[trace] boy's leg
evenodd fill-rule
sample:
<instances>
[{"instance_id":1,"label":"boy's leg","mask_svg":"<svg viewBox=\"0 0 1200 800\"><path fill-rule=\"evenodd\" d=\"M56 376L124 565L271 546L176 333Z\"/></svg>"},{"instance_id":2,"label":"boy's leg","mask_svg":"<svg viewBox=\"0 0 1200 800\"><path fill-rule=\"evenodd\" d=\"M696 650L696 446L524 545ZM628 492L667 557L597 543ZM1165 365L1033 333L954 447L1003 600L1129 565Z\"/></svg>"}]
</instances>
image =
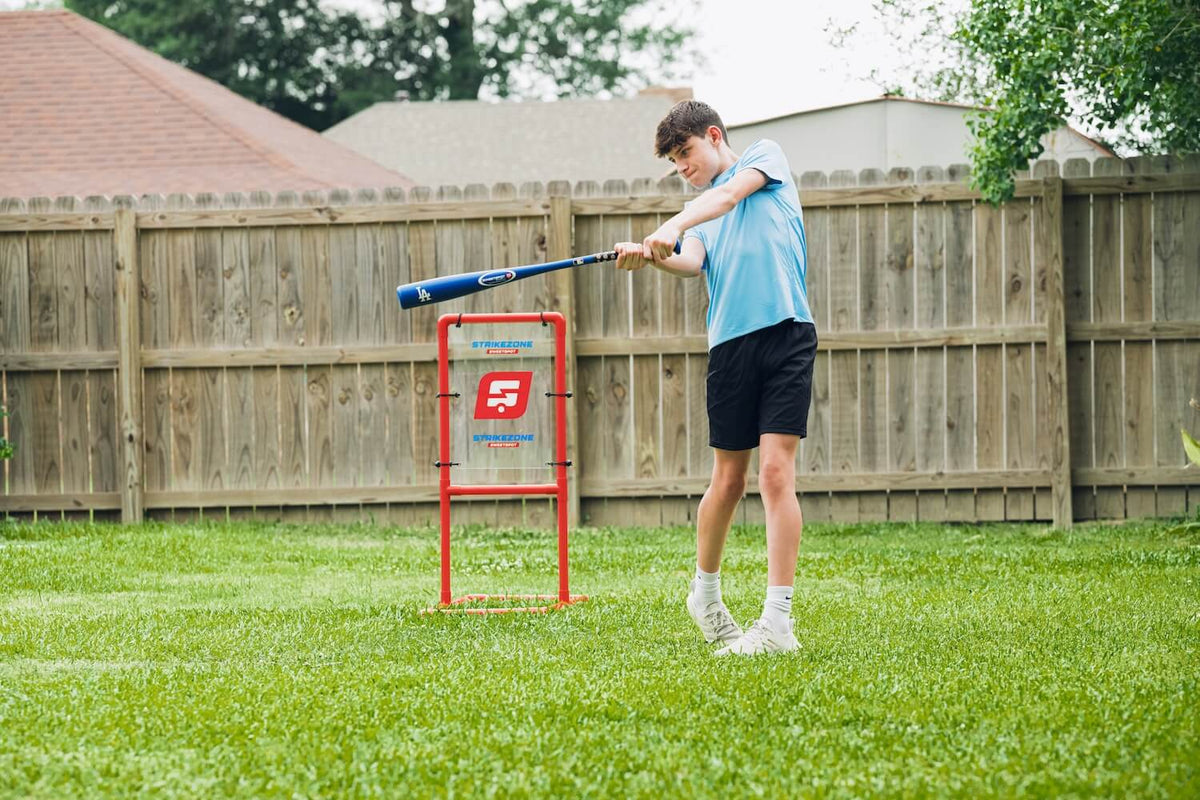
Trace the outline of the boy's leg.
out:
<instances>
[{"instance_id":1,"label":"boy's leg","mask_svg":"<svg viewBox=\"0 0 1200 800\"><path fill-rule=\"evenodd\" d=\"M800 439L797 435L764 433L760 439L759 484L766 514L768 571L768 588L762 616L739 639L718 651L716 655L755 655L760 653L787 652L798 648L799 644L792 632L791 599L802 526L802 518L795 490L794 460Z\"/></svg>"},{"instance_id":2,"label":"boy's leg","mask_svg":"<svg viewBox=\"0 0 1200 800\"><path fill-rule=\"evenodd\" d=\"M731 451L714 448L714 462L711 482L700 502L697 517L697 565L704 572L714 573L719 570L724 546L733 516L746 488L746 475L752 451L748 450Z\"/></svg>"},{"instance_id":3,"label":"boy's leg","mask_svg":"<svg viewBox=\"0 0 1200 800\"><path fill-rule=\"evenodd\" d=\"M743 633L721 600L719 570L724 547L733 516L746 488L746 476L753 447L758 446L759 432L758 408L761 379L758 373L758 362L754 357L760 335L755 332L718 344L710 350L706 383L706 401L709 423L709 444L713 448L714 458L711 482L700 502L697 517L697 569L687 597L687 609L708 641L735 642Z\"/></svg>"},{"instance_id":4,"label":"boy's leg","mask_svg":"<svg viewBox=\"0 0 1200 800\"><path fill-rule=\"evenodd\" d=\"M708 642L718 641L725 643L736 641L742 633L721 599L719 572L722 553L732 519L746 486L746 474L750 458L751 450L733 451L714 448L714 463L712 480L700 503L697 518L697 570L695 579L690 584L686 604L688 611Z\"/></svg>"},{"instance_id":5,"label":"boy's leg","mask_svg":"<svg viewBox=\"0 0 1200 800\"><path fill-rule=\"evenodd\" d=\"M760 460L759 485L766 516L768 575L768 587L793 586L798 552L802 534L803 519L795 488L795 458L800 440L799 436L784 434L763 433L760 440Z\"/></svg>"}]
</instances>

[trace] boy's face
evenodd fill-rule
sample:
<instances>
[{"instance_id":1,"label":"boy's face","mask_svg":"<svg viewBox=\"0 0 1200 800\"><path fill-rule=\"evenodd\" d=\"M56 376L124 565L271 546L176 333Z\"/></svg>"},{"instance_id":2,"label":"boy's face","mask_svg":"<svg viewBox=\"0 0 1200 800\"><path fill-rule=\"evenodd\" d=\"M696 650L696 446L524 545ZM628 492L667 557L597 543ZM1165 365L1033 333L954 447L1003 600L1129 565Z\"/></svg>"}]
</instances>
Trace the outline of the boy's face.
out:
<instances>
[{"instance_id":1,"label":"boy's face","mask_svg":"<svg viewBox=\"0 0 1200 800\"><path fill-rule=\"evenodd\" d=\"M720 129L715 126L709 126L704 137L692 135L685 142L668 153L667 157L674 165L677 172L692 186L698 188L707 187L720 173L720 146L722 139Z\"/></svg>"}]
</instances>

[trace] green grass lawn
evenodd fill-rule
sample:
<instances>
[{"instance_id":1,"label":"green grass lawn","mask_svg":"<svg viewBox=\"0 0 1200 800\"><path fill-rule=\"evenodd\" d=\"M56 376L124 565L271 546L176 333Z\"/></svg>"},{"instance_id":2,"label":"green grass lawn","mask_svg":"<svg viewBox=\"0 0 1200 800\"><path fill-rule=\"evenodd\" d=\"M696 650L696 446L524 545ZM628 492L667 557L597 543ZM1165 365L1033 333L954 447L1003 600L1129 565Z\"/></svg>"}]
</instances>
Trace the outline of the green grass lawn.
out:
<instances>
[{"instance_id":1,"label":"green grass lawn","mask_svg":"<svg viewBox=\"0 0 1200 800\"><path fill-rule=\"evenodd\" d=\"M78 525L6 526L0 521L0 796L152 796L767 797L880 795L1198 797L1200 789L1200 535L1153 524L1081 527L1068 534L1018 526L812 526L806 531L793 607L801 653L764 659L715 660L684 612L683 595L695 558L691 530L581 529L572 536L572 588L593 600L551 615L420 616L437 594L436 531L343 526L153 525L142 528ZM554 590L555 554L549 534L475 529L456 533L456 592ZM765 581L763 530L735 529L724 566L725 597L740 622L757 617Z\"/></svg>"}]
</instances>

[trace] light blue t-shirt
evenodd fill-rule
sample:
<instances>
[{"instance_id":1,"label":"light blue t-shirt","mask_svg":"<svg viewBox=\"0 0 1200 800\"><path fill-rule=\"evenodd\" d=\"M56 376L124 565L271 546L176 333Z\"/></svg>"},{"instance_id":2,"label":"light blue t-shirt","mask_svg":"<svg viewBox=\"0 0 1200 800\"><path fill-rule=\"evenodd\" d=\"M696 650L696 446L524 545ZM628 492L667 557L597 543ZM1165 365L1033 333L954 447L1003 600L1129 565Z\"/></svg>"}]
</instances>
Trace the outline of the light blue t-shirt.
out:
<instances>
[{"instance_id":1,"label":"light blue t-shirt","mask_svg":"<svg viewBox=\"0 0 1200 800\"><path fill-rule=\"evenodd\" d=\"M786 157L777 143L763 138L750 145L735 164L715 178L711 186L720 186L745 169L758 169L768 178L765 186L742 200L729 213L689 229L684 235L699 238L706 250L704 266L710 299L707 317L709 347L789 319L812 323L806 288L806 240L799 197Z\"/></svg>"}]
</instances>

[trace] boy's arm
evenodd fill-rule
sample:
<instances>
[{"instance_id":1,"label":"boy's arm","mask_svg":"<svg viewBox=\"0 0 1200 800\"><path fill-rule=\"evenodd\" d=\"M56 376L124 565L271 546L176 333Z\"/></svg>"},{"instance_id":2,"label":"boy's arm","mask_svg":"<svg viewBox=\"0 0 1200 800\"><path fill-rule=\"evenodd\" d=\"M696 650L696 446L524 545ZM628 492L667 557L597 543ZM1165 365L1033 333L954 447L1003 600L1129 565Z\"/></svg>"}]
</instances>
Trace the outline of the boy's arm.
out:
<instances>
[{"instance_id":1,"label":"boy's arm","mask_svg":"<svg viewBox=\"0 0 1200 800\"><path fill-rule=\"evenodd\" d=\"M619 255L615 267L631 271L643 268L647 262L665 272L680 277L696 277L700 275L706 255L704 244L699 238L692 236L684 239L681 244L681 252L661 261L655 262L645 257L643 243L618 243L614 248Z\"/></svg>"},{"instance_id":2,"label":"boy's arm","mask_svg":"<svg viewBox=\"0 0 1200 800\"><path fill-rule=\"evenodd\" d=\"M739 172L725 184L709 189L688 204L686 208L667 221L643 241L646 254L659 264L669 260L675 244L682 236L683 231L702 223L719 217L729 212L743 199L767 185L767 176L756 168L749 168Z\"/></svg>"}]
</instances>

